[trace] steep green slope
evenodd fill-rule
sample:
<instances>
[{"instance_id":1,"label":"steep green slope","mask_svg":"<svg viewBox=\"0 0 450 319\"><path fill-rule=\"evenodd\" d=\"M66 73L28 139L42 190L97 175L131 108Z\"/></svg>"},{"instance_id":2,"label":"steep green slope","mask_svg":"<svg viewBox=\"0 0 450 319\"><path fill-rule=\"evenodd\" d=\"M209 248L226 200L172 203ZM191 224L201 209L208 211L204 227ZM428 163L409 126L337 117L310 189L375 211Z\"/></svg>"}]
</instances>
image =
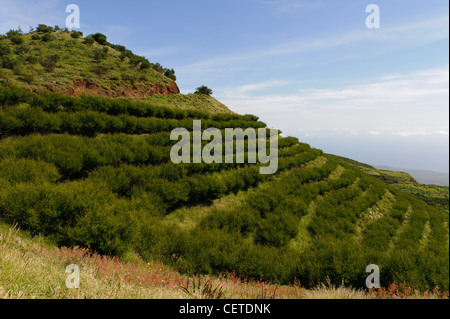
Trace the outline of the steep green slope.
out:
<instances>
[{"instance_id":1,"label":"steep green slope","mask_svg":"<svg viewBox=\"0 0 450 319\"><path fill-rule=\"evenodd\" d=\"M396 184L395 186L408 193L418 198L431 205L442 208L448 211L449 209L449 186L425 185Z\"/></svg>"},{"instance_id":2,"label":"steep green slope","mask_svg":"<svg viewBox=\"0 0 450 319\"><path fill-rule=\"evenodd\" d=\"M82 37L77 31L57 30L41 25L38 30L25 34L13 29L5 35L0 35L0 84L24 89L35 92L58 92L72 96L80 96L84 95L95 96L120 97L143 100L154 106L169 107L173 108L233 114L227 107L212 97L201 94L193 94L185 95L179 94L175 73L173 69L165 69L158 63L151 63L143 57L137 56L123 46L111 44L100 40L95 41L93 36Z\"/></svg>"},{"instance_id":3,"label":"steep green slope","mask_svg":"<svg viewBox=\"0 0 450 319\"><path fill-rule=\"evenodd\" d=\"M186 110L193 110L204 111L212 113L221 113L236 114L223 104L211 96L206 95L202 94L189 94L185 95L181 94L174 94L170 95L164 95L150 96L145 98L144 101L148 102L153 105L158 106L169 107Z\"/></svg>"},{"instance_id":4,"label":"steep green slope","mask_svg":"<svg viewBox=\"0 0 450 319\"><path fill-rule=\"evenodd\" d=\"M419 199L424 201L430 205L449 210L449 187L445 186L429 185L419 184L412 176L405 172L377 169L369 165L365 164L343 157L338 157L347 163L351 164L365 172L387 183L395 186Z\"/></svg>"},{"instance_id":5,"label":"steep green slope","mask_svg":"<svg viewBox=\"0 0 450 319\"><path fill-rule=\"evenodd\" d=\"M139 98L157 94L173 94L180 92L174 80L175 76L169 73L158 64L153 64L143 57L137 56L122 46L114 45L107 42L105 36L103 42L96 37L89 36L84 38L77 31L57 30L41 25L37 30L23 35L20 31L11 30L4 36L0 36L0 83L22 87L35 91L49 90L77 96L83 94L117 97L121 96Z\"/></svg>"},{"instance_id":6,"label":"steep green slope","mask_svg":"<svg viewBox=\"0 0 450 319\"><path fill-rule=\"evenodd\" d=\"M353 165L357 167L368 174L372 175L389 184L401 184L418 185L418 182L409 174L405 172L378 169L372 166L365 164L343 157L338 157L343 161Z\"/></svg>"}]
</instances>

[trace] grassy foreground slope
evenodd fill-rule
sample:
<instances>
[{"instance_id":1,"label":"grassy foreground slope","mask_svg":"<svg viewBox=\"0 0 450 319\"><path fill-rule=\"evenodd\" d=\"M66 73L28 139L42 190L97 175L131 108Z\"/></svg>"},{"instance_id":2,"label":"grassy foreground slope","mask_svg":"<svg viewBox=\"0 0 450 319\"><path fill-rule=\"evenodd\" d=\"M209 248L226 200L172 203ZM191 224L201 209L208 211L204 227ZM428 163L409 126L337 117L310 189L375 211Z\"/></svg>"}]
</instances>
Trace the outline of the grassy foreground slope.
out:
<instances>
[{"instance_id":1,"label":"grassy foreground slope","mask_svg":"<svg viewBox=\"0 0 450 319\"><path fill-rule=\"evenodd\" d=\"M15 227L0 223L0 299L43 299L149 299L188 299L193 298L197 299L226 298L261 299L273 298L280 299L310 299L325 298L329 299L416 298L448 298L448 293L442 292L437 288L421 293L409 287L392 285L386 289L373 290L369 292L341 286L324 285L308 290L301 287L296 283L286 286L265 283L260 281L244 280L229 272L218 277L204 276L193 277L181 274L174 268L155 262L146 263L136 256L127 256L121 260L92 253L89 250L77 247L67 248L58 248L50 241L41 237L31 237L29 233L20 230ZM66 267L70 264L80 265L80 285L78 289L67 289L66 284L67 274Z\"/></svg>"}]
</instances>

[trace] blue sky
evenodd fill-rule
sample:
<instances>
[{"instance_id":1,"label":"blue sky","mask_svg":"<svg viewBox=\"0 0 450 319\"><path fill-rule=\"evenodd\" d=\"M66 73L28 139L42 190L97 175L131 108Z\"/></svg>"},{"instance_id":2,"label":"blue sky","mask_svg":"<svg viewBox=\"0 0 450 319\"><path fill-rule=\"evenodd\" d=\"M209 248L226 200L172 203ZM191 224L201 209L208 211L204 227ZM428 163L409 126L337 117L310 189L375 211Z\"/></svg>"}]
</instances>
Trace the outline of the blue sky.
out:
<instances>
[{"instance_id":1,"label":"blue sky","mask_svg":"<svg viewBox=\"0 0 450 319\"><path fill-rule=\"evenodd\" d=\"M347 156L370 164L441 171L448 172L449 154L449 51L449 5L447 0L416 1L412 0L228 0L124 1L0 0L0 34L19 26L25 31L39 23L64 26L66 17L65 8L70 3L78 4L81 11L81 29L85 34L101 32L107 35L110 42L124 45L137 54L144 55L151 61L176 70L177 82L183 93L189 93L202 84L212 87L215 97L238 113L256 114L269 125L327 152ZM380 7L381 28L368 30L365 23L367 15L365 8L372 2Z\"/></svg>"}]
</instances>

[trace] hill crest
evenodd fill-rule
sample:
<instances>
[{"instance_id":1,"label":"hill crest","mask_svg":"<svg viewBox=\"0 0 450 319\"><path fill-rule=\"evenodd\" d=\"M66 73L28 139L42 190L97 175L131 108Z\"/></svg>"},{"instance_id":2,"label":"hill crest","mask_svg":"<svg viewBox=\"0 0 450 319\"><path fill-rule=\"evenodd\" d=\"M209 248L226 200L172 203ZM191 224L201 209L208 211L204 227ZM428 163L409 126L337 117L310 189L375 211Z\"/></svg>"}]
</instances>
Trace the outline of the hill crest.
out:
<instances>
[{"instance_id":1,"label":"hill crest","mask_svg":"<svg viewBox=\"0 0 450 319\"><path fill-rule=\"evenodd\" d=\"M46 91L57 92L73 96L87 95L111 97L122 97L138 99L156 95L170 95L181 93L176 82L175 70L163 68L159 63L151 63L144 57L136 55L131 51L120 45L115 45L106 41L106 36L99 33L83 37L81 32L49 27L40 24L37 29L29 33L23 33L17 30L11 30L5 35L0 36L0 83L22 87L35 92Z\"/></svg>"}]
</instances>

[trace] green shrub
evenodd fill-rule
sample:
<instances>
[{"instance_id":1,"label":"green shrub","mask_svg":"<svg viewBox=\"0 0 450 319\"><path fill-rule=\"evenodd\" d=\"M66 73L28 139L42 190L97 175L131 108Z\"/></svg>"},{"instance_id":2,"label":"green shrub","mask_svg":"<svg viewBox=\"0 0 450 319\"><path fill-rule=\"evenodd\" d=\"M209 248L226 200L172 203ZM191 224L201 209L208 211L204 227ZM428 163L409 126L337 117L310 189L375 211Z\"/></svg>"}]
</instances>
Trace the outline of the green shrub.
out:
<instances>
[{"instance_id":1,"label":"green shrub","mask_svg":"<svg viewBox=\"0 0 450 319\"><path fill-rule=\"evenodd\" d=\"M30 54L26 56L25 57L25 62L32 65L36 64L38 61L38 60L37 56Z\"/></svg>"},{"instance_id":2,"label":"green shrub","mask_svg":"<svg viewBox=\"0 0 450 319\"><path fill-rule=\"evenodd\" d=\"M173 69L164 69L164 75L174 81L176 81L175 70Z\"/></svg>"},{"instance_id":3,"label":"green shrub","mask_svg":"<svg viewBox=\"0 0 450 319\"><path fill-rule=\"evenodd\" d=\"M90 45L91 45L95 42L94 38L90 35L88 36L86 36L83 41L83 44Z\"/></svg>"},{"instance_id":4,"label":"green shrub","mask_svg":"<svg viewBox=\"0 0 450 319\"><path fill-rule=\"evenodd\" d=\"M270 214L260 222L260 225L257 230L255 239L255 243L264 245L268 245L277 247L281 247L286 246L291 239L294 238L297 233L297 224L298 222L293 215L286 211L281 211L283 212L275 214Z\"/></svg>"},{"instance_id":5,"label":"green shrub","mask_svg":"<svg viewBox=\"0 0 450 319\"><path fill-rule=\"evenodd\" d=\"M41 38L41 41L44 42L49 42L54 40L54 37L50 34L52 33L44 33Z\"/></svg>"},{"instance_id":6,"label":"green shrub","mask_svg":"<svg viewBox=\"0 0 450 319\"><path fill-rule=\"evenodd\" d=\"M106 67L101 65L96 65L98 66L94 66L91 68L91 72L96 73L94 74L101 76L99 75L103 75L107 72L107 68Z\"/></svg>"},{"instance_id":7,"label":"green shrub","mask_svg":"<svg viewBox=\"0 0 450 319\"><path fill-rule=\"evenodd\" d=\"M36 29L36 32L47 33L49 33L53 31L52 27L50 26L48 26L44 24L39 24Z\"/></svg>"},{"instance_id":8,"label":"green shrub","mask_svg":"<svg viewBox=\"0 0 450 319\"><path fill-rule=\"evenodd\" d=\"M203 85L197 88L195 93L198 94L208 95L209 96L213 94L213 91L209 88L206 86Z\"/></svg>"},{"instance_id":9,"label":"green shrub","mask_svg":"<svg viewBox=\"0 0 450 319\"><path fill-rule=\"evenodd\" d=\"M49 55L39 61L40 64L44 67L45 71L50 73L53 72L56 67L56 65L60 58L59 57L57 54L52 54L54 55Z\"/></svg>"},{"instance_id":10,"label":"green shrub","mask_svg":"<svg viewBox=\"0 0 450 319\"><path fill-rule=\"evenodd\" d=\"M170 162L170 131L178 126L192 129L192 118L202 118L202 128L215 127L222 129L232 127L266 127L257 117L249 115L222 114L214 115L204 112L156 106L144 101L88 96L77 98L55 93L35 94L24 89L0 86L0 218L6 222L15 222L32 233L52 237L58 245L88 247L105 254L121 255L128 249L136 250L142 257L187 267L188 271L213 274L235 271L237 275L287 284L297 278L305 286L317 284L329 278L332 283L363 287L366 278L365 267L373 262L379 265L384 283L407 281L422 287L438 284L442 288L448 288L448 213L438 209L433 209L395 188L387 188L385 184L330 155L288 137L279 139L279 173L274 176L260 175L258 165L230 163L176 165ZM379 219L367 220L367 212L383 198L388 189L396 197L391 207ZM15 70L23 76L26 68L20 67ZM56 63L58 58L48 58Z\"/></svg>"},{"instance_id":11,"label":"green shrub","mask_svg":"<svg viewBox=\"0 0 450 319\"><path fill-rule=\"evenodd\" d=\"M33 83L35 80L35 76L32 72L26 71L25 71L21 73L20 81L21 80L29 84Z\"/></svg>"},{"instance_id":12,"label":"green shrub","mask_svg":"<svg viewBox=\"0 0 450 319\"><path fill-rule=\"evenodd\" d=\"M164 73L164 69L161 65L160 63L156 63L153 65L153 69L154 69L159 72L162 73Z\"/></svg>"},{"instance_id":13,"label":"green shrub","mask_svg":"<svg viewBox=\"0 0 450 319\"><path fill-rule=\"evenodd\" d=\"M119 56L119 57L122 61L126 58L130 59L134 57L134 55L131 51L126 49L127 50L121 51L121 52Z\"/></svg>"},{"instance_id":14,"label":"green shrub","mask_svg":"<svg viewBox=\"0 0 450 319\"><path fill-rule=\"evenodd\" d=\"M104 48L94 48L93 51L92 50L94 60L98 62L107 58L108 54L108 48L106 47L102 47Z\"/></svg>"},{"instance_id":15,"label":"green shrub","mask_svg":"<svg viewBox=\"0 0 450 319\"><path fill-rule=\"evenodd\" d=\"M122 80L129 82L132 86L134 86L136 81L136 77L132 75L128 74L124 74L123 76L122 74Z\"/></svg>"},{"instance_id":16,"label":"green shrub","mask_svg":"<svg viewBox=\"0 0 450 319\"><path fill-rule=\"evenodd\" d=\"M139 56L133 55L134 56L130 57L130 64L134 66L137 66L138 65L146 59L144 58Z\"/></svg>"},{"instance_id":17,"label":"green shrub","mask_svg":"<svg viewBox=\"0 0 450 319\"><path fill-rule=\"evenodd\" d=\"M91 35L91 36L94 40L95 41L101 45L105 45L108 44L107 39L107 38L104 34L98 33L94 34Z\"/></svg>"},{"instance_id":18,"label":"green shrub","mask_svg":"<svg viewBox=\"0 0 450 319\"><path fill-rule=\"evenodd\" d=\"M110 44L109 45L110 47L120 52L124 52L126 51L126 47L122 45Z\"/></svg>"},{"instance_id":19,"label":"green shrub","mask_svg":"<svg viewBox=\"0 0 450 319\"><path fill-rule=\"evenodd\" d=\"M82 37L83 37L83 32L74 30L70 32L71 37L75 39Z\"/></svg>"},{"instance_id":20,"label":"green shrub","mask_svg":"<svg viewBox=\"0 0 450 319\"><path fill-rule=\"evenodd\" d=\"M23 33L21 29L19 28L18 30L14 30L14 29L9 30L6 34L7 37L9 38L22 35Z\"/></svg>"},{"instance_id":21,"label":"green shrub","mask_svg":"<svg viewBox=\"0 0 450 319\"><path fill-rule=\"evenodd\" d=\"M23 158L5 158L0 160L0 178L12 184L23 183L32 183L55 182L61 178L61 176L54 165L40 160L35 160Z\"/></svg>"},{"instance_id":22,"label":"green shrub","mask_svg":"<svg viewBox=\"0 0 450 319\"><path fill-rule=\"evenodd\" d=\"M110 192L100 185L89 182L82 181L78 182L72 182L56 185L45 183L35 185L31 184L19 184L13 187L7 187L0 194L0 217L8 222L18 222L23 229L30 230L32 234L40 234L54 238L59 245L70 246L78 245L85 247L90 246L93 250L103 254L120 255L130 248L133 243L137 231L136 220L127 209L124 201L118 199Z\"/></svg>"},{"instance_id":23,"label":"green shrub","mask_svg":"<svg viewBox=\"0 0 450 319\"><path fill-rule=\"evenodd\" d=\"M7 55L8 55L12 52L10 47L6 42L2 41L0 41L0 57Z\"/></svg>"},{"instance_id":24,"label":"green shrub","mask_svg":"<svg viewBox=\"0 0 450 319\"><path fill-rule=\"evenodd\" d=\"M151 66L150 62L147 60L145 60L141 63L140 68L142 70L149 69Z\"/></svg>"},{"instance_id":25,"label":"green shrub","mask_svg":"<svg viewBox=\"0 0 450 319\"><path fill-rule=\"evenodd\" d=\"M31 49L30 46L23 44L19 44L21 45L17 45L14 51L16 54L20 55L26 53L28 53L30 50Z\"/></svg>"},{"instance_id":26,"label":"green shrub","mask_svg":"<svg viewBox=\"0 0 450 319\"><path fill-rule=\"evenodd\" d=\"M12 43L12 44L19 45L23 44L24 42L24 40L22 36L20 35L16 35L9 37L9 38Z\"/></svg>"},{"instance_id":27,"label":"green shrub","mask_svg":"<svg viewBox=\"0 0 450 319\"><path fill-rule=\"evenodd\" d=\"M374 221L365 228L364 232L363 241L364 245L372 249L379 251L387 251L391 242L392 238L395 234L396 230L399 226L399 224L396 220L389 217L385 217Z\"/></svg>"},{"instance_id":28,"label":"green shrub","mask_svg":"<svg viewBox=\"0 0 450 319\"><path fill-rule=\"evenodd\" d=\"M18 59L17 59L12 55L3 55L0 61L3 68L10 69L14 69L15 66L19 64Z\"/></svg>"}]
</instances>

